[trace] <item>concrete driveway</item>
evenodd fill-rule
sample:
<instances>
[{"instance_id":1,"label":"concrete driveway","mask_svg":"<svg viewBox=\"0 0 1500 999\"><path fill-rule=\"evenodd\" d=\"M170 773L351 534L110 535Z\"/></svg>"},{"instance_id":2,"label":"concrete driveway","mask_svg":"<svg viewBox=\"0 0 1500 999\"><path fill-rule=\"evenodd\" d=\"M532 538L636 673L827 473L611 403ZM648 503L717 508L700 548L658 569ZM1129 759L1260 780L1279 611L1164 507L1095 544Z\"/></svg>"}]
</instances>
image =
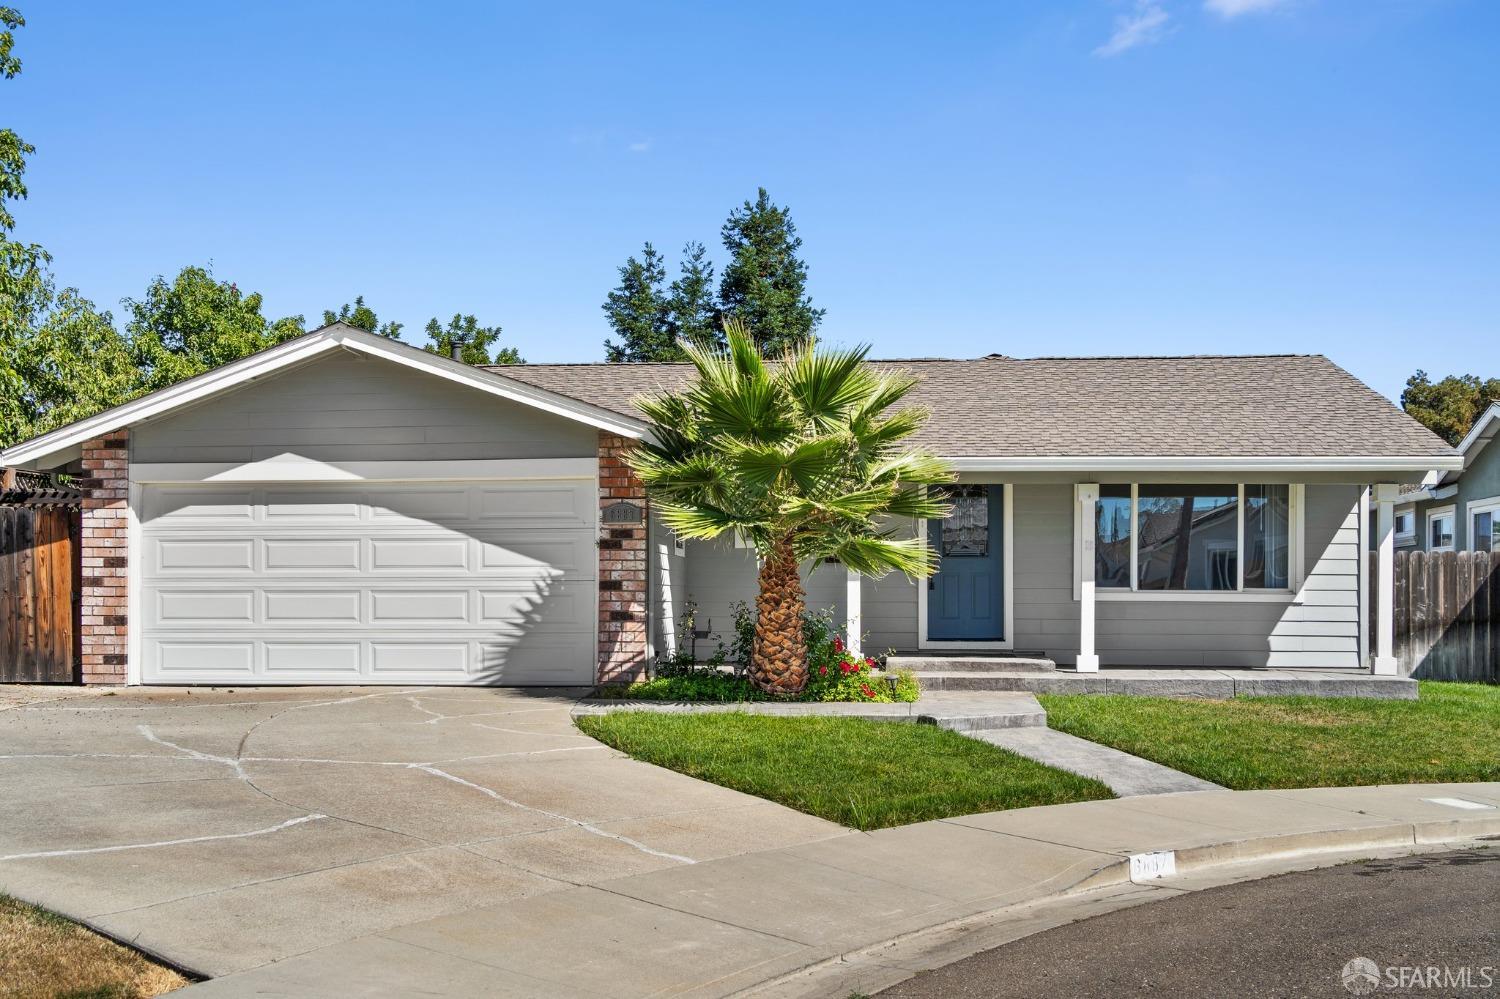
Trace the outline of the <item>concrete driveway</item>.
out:
<instances>
[{"instance_id":1,"label":"concrete driveway","mask_svg":"<svg viewBox=\"0 0 1500 999\"><path fill-rule=\"evenodd\" d=\"M80 919L193 971L217 977L412 922L635 874L836 836L844 830L817 818L628 759L577 732L568 715L574 697L567 691L430 688L131 689L112 693L72 688L0 688L0 890Z\"/></svg>"}]
</instances>

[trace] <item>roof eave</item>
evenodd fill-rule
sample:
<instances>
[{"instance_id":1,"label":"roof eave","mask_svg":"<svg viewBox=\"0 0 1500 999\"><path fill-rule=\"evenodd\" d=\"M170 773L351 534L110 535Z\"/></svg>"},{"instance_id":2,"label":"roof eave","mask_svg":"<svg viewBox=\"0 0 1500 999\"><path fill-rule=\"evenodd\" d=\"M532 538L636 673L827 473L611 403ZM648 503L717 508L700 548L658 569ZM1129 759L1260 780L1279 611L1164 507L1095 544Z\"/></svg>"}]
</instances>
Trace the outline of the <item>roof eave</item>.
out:
<instances>
[{"instance_id":1,"label":"roof eave","mask_svg":"<svg viewBox=\"0 0 1500 999\"><path fill-rule=\"evenodd\" d=\"M1125 472L1130 471L1255 472L1356 472L1372 474L1404 474L1462 468L1462 455L1381 456L1138 456L948 457L944 459L960 472L1011 471Z\"/></svg>"}]
</instances>

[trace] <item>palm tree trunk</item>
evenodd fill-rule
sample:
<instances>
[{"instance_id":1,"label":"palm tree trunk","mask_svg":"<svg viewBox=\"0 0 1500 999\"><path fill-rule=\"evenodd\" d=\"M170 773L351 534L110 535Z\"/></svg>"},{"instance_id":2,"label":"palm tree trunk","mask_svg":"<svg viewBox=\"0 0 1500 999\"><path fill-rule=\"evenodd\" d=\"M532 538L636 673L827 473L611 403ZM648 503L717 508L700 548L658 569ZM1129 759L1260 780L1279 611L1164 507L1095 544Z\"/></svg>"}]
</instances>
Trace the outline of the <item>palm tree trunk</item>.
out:
<instances>
[{"instance_id":1,"label":"palm tree trunk","mask_svg":"<svg viewBox=\"0 0 1500 999\"><path fill-rule=\"evenodd\" d=\"M799 694L808 682L807 660L802 621L805 603L798 562L788 540L782 540L763 561L760 569L754 646L749 674L756 686L771 694Z\"/></svg>"}]
</instances>

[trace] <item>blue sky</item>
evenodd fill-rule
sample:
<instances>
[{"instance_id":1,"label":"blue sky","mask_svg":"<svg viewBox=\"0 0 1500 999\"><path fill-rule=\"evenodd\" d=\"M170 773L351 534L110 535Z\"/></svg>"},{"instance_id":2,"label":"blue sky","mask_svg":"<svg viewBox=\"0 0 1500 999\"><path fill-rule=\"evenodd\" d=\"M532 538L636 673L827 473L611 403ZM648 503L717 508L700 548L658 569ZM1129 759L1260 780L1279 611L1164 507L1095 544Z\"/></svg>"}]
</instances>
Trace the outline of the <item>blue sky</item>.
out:
<instances>
[{"instance_id":1,"label":"blue sky","mask_svg":"<svg viewBox=\"0 0 1500 999\"><path fill-rule=\"evenodd\" d=\"M7 122L36 146L19 233L53 251L58 278L113 309L155 275L211 260L218 275L265 294L268 314L318 314L358 294L415 338L429 315L474 312L532 360L600 360L607 330L599 307L624 258L648 238L672 255L690 238L716 243L723 216L762 185L794 211L828 340L873 342L877 355L1324 352L1393 397L1413 368L1500 376L1500 3L1481 0L1060 0L974 4L790 3L724 4L18 3L30 22L17 38L24 74L0 85Z\"/></svg>"}]
</instances>

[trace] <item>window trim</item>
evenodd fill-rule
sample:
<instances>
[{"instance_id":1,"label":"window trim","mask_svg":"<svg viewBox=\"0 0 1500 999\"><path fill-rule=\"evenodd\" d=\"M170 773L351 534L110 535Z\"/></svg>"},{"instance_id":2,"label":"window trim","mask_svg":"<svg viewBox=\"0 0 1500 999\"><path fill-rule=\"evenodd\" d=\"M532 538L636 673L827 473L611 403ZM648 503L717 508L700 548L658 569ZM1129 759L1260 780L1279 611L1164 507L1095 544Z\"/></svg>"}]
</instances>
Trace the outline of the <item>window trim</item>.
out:
<instances>
[{"instance_id":1,"label":"window trim","mask_svg":"<svg viewBox=\"0 0 1500 999\"><path fill-rule=\"evenodd\" d=\"M1452 552L1457 550L1457 521L1456 505L1451 504L1430 509L1426 512L1425 524L1424 549L1430 553ZM1447 546L1433 546L1432 541L1432 533L1433 521L1447 517L1452 522L1450 532L1454 543Z\"/></svg>"},{"instance_id":2,"label":"window trim","mask_svg":"<svg viewBox=\"0 0 1500 999\"><path fill-rule=\"evenodd\" d=\"M1466 542L1468 551L1473 552L1479 551L1475 543L1476 536L1475 525L1479 514L1488 512L1498 521L1500 521L1500 496L1493 496L1467 501L1465 506L1467 529Z\"/></svg>"},{"instance_id":3,"label":"window trim","mask_svg":"<svg viewBox=\"0 0 1500 999\"><path fill-rule=\"evenodd\" d=\"M1306 575L1303 562L1305 489L1303 483L1234 483L1237 495L1236 580L1238 588L1231 590L1139 590L1139 482L1131 481L1130 486L1131 512L1130 588L1095 586L1094 599L1102 601L1183 601L1292 602L1298 598ZM1244 587L1245 485L1288 485L1288 586L1284 588L1248 588ZM1073 595L1075 601L1081 599L1082 559L1082 526L1075 516L1073 547L1074 574ZM1075 484L1074 497L1076 506L1078 488ZM1205 482L1205 485L1232 484Z\"/></svg>"}]
</instances>

